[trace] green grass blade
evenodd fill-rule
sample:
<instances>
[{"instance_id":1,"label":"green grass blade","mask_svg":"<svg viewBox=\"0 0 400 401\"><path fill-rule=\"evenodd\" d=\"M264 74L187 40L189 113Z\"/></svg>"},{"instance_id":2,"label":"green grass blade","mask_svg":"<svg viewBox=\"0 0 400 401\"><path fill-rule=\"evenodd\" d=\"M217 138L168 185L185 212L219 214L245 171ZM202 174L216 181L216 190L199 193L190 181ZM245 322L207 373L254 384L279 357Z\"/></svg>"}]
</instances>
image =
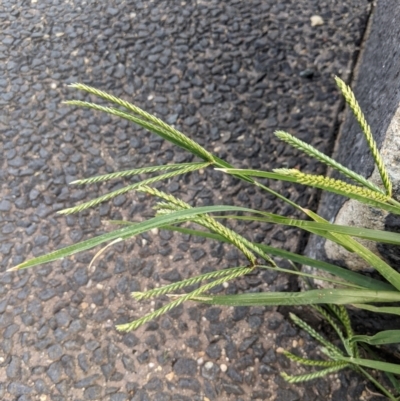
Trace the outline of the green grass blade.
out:
<instances>
[{"instance_id":1,"label":"green grass blade","mask_svg":"<svg viewBox=\"0 0 400 401\"><path fill-rule=\"evenodd\" d=\"M387 306L383 307L378 307L373 305L363 304L354 304L351 306L353 306L360 309L367 310L372 312L383 313L398 315L400 316L400 307L391 307Z\"/></svg>"},{"instance_id":2,"label":"green grass blade","mask_svg":"<svg viewBox=\"0 0 400 401\"><path fill-rule=\"evenodd\" d=\"M385 330L378 333L372 336L364 335L355 335L349 340L352 342L363 342L374 346L378 345L389 344L400 343L400 330Z\"/></svg>"},{"instance_id":3,"label":"green grass blade","mask_svg":"<svg viewBox=\"0 0 400 401\"><path fill-rule=\"evenodd\" d=\"M320 232L343 234L382 243L386 243L396 245L400 245L400 234L386 231L356 227L340 225L324 222L309 222L311 221L293 219L264 212L258 212L263 214L266 217L252 216L235 216L237 215L221 216L226 219L246 220L280 224L301 228L308 231L314 230ZM219 216L215 216L217 219Z\"/></svg>"},{"instance_id":4,"label":"green grass blade","mask_svg":"<svg viewBox=\"0 0 400 401\"><path fill-rule=\"evenodd\" d=\"M266 245L257 243L256 245L262 249L265 253L283 258L293 262L313 267L325 271L342 279L347 282L354 284L360 287L372 290L393 291L397 290L390 284L363 275L327 262L317 260L291 252ZM179 232L186 234L198 236L223 242L228 242L225 238L217 234L196 230L173 226L163 226L162 229L170 230Z\"/></svg>"},{"instance_id":5,"label":"green grass blade","mask_svg":"<svg viewBox=\"0 0 400 401\"><path fill-rule=\"evenodd\" d=\"M371 303L400 302L400 292L360 290L352 289L323 289L321 290L311 290L303 292L276 292L248 293L232 295L204 296L194 299L199 302L217 305L240 306L259 306L302 305L308 305L329 304L342 305Z\"/></svg>"},{"instance_id":6,"label":"green grass blade","mask_svg":"<svg viewBox=\"0 0 400 401\"><path fill-rule=\"evenodd\" d=\"M395 374L400 374L400 365L391 363L374 360L365 359L359 358L352 358L341 356L337 356L337 359L346 362L350 363L364 367Z\"/></svg>"},{"instance_id":7,"label":"green grass blade","mask_svg":"<svg viewBox=\"0 0 400 401\"><path fill-rule=\"evenodd\" d=\"M349 236L336 233L330 233L338 239L338 243L344 243L355 252L363 259L373 267L390 283L398 290L400 290L400 274L389 265L382 259L376 255L371 251L367 248ZM315 213L309 210L305 210L306 213L317 222L324 223L328 223L326 220L319 216Z\"/></svg>"},{"instance_id":8,"label":"green grass blade","mask_svg":"<svg viewBox=\"0 0 400 401\"><path fill-rule=\"evenodd\" d=\"M337 170L344 175L358 182L364 186L374 191L384 193L381 189L366 179L362 176L347 168L333 159L324 154L316 149L312 146L302 141L290 134L284 131L276 131L275 134L278 138L318 160L330 167Z\"/></svg>"},{"instance_id":9,"label":"green grass blade","mask_svg":"<svg viewBox=\"0 0 400 401\"><path fill-rule=\"evenodd\" d=\"M133 226L130 226L104 234L52 252L48 254L26 261L10 269L11 271L23 269L46 263L66 257L85 250L91 249L106 242L120 238L125 239L149 230L173 223L186 221L195 216L209 213L227 211L235 211L252 212L252 210L247 208L228 206L207 206L205 207L193 208L170 213L171 214L155 217Z\"/></svg>"},{"instance_id":10,"label":"green grass blade","mask_svg":"<svg viewBox=\"0 0 400 401\"><path fill-rule=\"evenodd\" d=\"M398 394L400 394L400 383L393 373L385 372L384 373L391 383ZM377 360L381 361L383 360L381 356L376 353L373 349L364 343L362 343L363 348L365 348L369 356ZM360 367L357 368L361 371L361 373L365 374L365 371ZM376 386L376 382L372 380L372 384L373 382ZM377 388L383 389L377 385Z\"/></svg>"},{"instance_id":11,"label":"green grass blade","mask_svg":"<svg viewBox=\"0 0 400 401\"><path fill-rule=\"evenodd\" d=\"M172 170L177 170L184 169L191 166L197 166L199 169L207 167L210 163L182 163L180 164L173 164L156 166L152 166L129 170L121 171L113 173L77 180L70 183L72 185L76 185L89 184L107 181L113 179L117 179L129 177L141 174Z\"/></svg>"},{"instance_id":12,"label":"green grass blade","mask_svg":"<svg viewBox=\"0 0 400 401\"><path fill-rule=\"evenodd\" d=\"M399 401L399 398L394 396L391 392L387 390L384 386L365 370L359 366L357 366L357 371L358 371L362 374L372 383L376 386L376 388L380 390L389 400L394 401ZM396 387L395 383L397 383L397 380L393 377L391 373L386 372L387 375L392 383Z\"/></svg>"}]
</instances>

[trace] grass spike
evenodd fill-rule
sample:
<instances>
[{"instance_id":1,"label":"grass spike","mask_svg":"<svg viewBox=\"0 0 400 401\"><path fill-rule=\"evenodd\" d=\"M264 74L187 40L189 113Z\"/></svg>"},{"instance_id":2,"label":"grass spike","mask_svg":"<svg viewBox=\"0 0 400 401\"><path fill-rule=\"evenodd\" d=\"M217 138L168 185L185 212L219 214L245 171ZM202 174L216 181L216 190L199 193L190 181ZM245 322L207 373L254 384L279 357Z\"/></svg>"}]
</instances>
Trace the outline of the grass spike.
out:
<instances>
[{"instance_id":1,"label":"grass spike","mask_svg":"<svg viewBox=\"0 0 400 401\"><path fill-rule=\"evenodd\" d=\"M326 368L338 366L344 364L344 362L340 361L335 361L329 360L331 361L321 360L312 360L300 357L285 350L283 353L286 357L293 361L307 366L311 366L326 367Z\"/></svg>"},{"instance_id":2,"label":"grass spike","mask_svg":"<svg viewBox=\"0 0 400 401\"><path fill-rule=\"evenodd\" d=\"M337 85L354 115L364 134L381 177L384 186L386 190L386 194L390 197L392 196L392 184L382 158L380 154L376 143L373 137L370 126L367 122L363 112L353 92L349 86L342 80L338 77L334 77Z\"/></svg>"},{"instance_id":3,"label":"grass spike","mask_svg":"<svg viewBox=\"0 0 400 401\"><path fill-rule=\"evenodd\" d=\"M140 187L147 184L152 184L161 180L167 179L199 169L198 165L191 165L193 166L188 166L180 170L173 171L153 177L144 180L134 184L129 185L114 191L108 193L90 201L81 204L70 208L64 209L57 212L60 214L66 215L82 211L114 198L115 197L126 193L132 190Z\"/></svg>"},{"instance_id":4,"label":"grass spike","mask_svg":"<svg viewBox=\"0 0 400 401\"><path fill-rule=\"evenodd\" d=\"M339 348L338 348L327 340L320 334L305 322L292 313L290 313L290 317L296 325L300 327L301 328L327 348L333 355L342 355L342 354Z\"/></svg>"},{"instance_id":5,"label":"grass spike","mask_svg":"<svg viewBox=\"0 0 400 401\"><path fill-rule=\"evenodd\" d=\"M218 279L210 283L206 284L192 292L182 296L166 305L153 312L146 315L132 322L116 326L117 330L125 332L137 329L137 328L146 323L166 313L173 308L178 306L183 303L213 288L218 285L222 284L225 282L244 275L251 272L254 269L243 267L243 269L232 273L231 274Z\"/></svg>"},{"instance_id":6,"label":"grass spike","mask_svg":"<svg viewBox=\"0 0 400 401\"><path fill-rule=\"evenodd\" d=\"M390 201L390 196L365 188L347 183L343 181L319 175L309 174L304 173L296 169L279 168L272 170L276 173L290 176L296 178L296 182L306 185L323 189L330 191L339 191L345 194L349 195L353 194L369 198L369 199L381 202L386 202Z\"/></svg>"},{"instance_id":7,"label":"grass spike","mask_svg":"<svg viewBox=\"0 0 400 401\"><path fill-rule=\"evenodd\" d=\"M214 156L194 141L172 127L158 119L155 116L153 120L147 118L143 119L127 112L111 107L102 106L94 103L76 100L62 102L65 104L94 109L100 111L126 119L135 123L151 132L155 133L172 143L187 150L205 160L212 163L215 161ZM163 124L159 124L160 121ZM144 112L142 113L149 114Z\"/></svg>"},{"instance_id":8,"label":"grass spike","mask_svg":"<svg viewBox=\"0 0 400 401\"><path fill-rule=\"evenodd\" d=\"M192 221L205 227L219 234L228 240L231 244L235 246L244 254L251 264L252 266L256 266L256 258L252 252L250 252L247 246L249 244L253 245L244 238L232 230L229 229L214 219L210 216L206 215L201 215L193 218ZM159 197L172 203L183 208L190 208L190 206L184 202L176 198L171 195L166 194L153 188L143 187L144 191ZM161 209L164 214L166 209ZM272 259L267 256L268 261Z\"/></svg>"},{"instance_id":9,"label":"grass spike","mask_svg":"<svg viewBox=\"0 0 400 401\"><path fill-rule=\"evenodd\" d=\"M289 375L284 372L281 373L281 375L287 382L292 383L298 383L313 380L315 379L324 377L328 375L336 372L345 368L349 366L349 364L347 363L342 363L342 364L335 366L322 370L303 375L293 376Z\"/></svg>"},{"instance_id":10,"label":"grass spike","mask_svg":"<svg viewBox=\"0 0 400 401\"><path fill-rule=\"evenodd\" d=\"M232 273L238 271L242 271L247 268L240 267L236 268L232 268L211 272L207 273L175 283L170 284L162 287L149 290L145 292L133 292L132 297L139 301L153 297L163 295L183 288L191 285L196 284L205 280L217 278L230 275Z\"/></svg>"},{"instance_id":11,"label":"grass spike","mask_svg":"<svg viewBox=\"0 0 400 401\"><path fill-rule=\"evenodd\" d=\"M207 167L211 163L183 163L181 164L175 164L145 167L137 169L128 170L97 176L92 177L84 179L77 180L70 183L72 185L77 185L97 183L114 179L124 178L146 173L151 173L160 171L177 170L185 168L191 166L197 165L199 169Z\"/></svg>"},{"instance_id":12,"label":"grass spike","mask_svg":"<svg viewBox=\"0 0 400 401\"><path fill-rule=\"evenodd\" d=\"M362 176L347 168L326 155L319 151L311 145L306 143L302 141L290 134L284 131L276 131L275 134L278 138L321 162L335 169L340 172L344 175L356 181L372 190L380 193L384 193L384 191L366 179Z\"/></svg>"},{"instance_id":13,"label":"grass spike","mask_svg":"<svg viewBox=\"0 0 400 401\"><path fill-rule=\"evenodd\" d=\"M317 305L313 305L313 308L320 313L336 332L343 344L346 344L346 340L343 333L341 329L329 312L321 306ZM349 356L353 356L351 353Z\"/></svg>"}]
</instances>

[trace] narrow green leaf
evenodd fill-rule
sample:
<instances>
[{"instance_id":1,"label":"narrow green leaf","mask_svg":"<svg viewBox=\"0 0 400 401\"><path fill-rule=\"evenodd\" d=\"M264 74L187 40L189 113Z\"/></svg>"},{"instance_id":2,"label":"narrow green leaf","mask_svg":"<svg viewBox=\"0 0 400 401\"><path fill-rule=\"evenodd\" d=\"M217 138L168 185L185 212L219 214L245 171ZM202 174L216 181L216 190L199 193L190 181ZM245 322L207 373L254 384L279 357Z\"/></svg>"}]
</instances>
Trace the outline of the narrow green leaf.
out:
<instances>
[{"instance_id":1,"label":"narrow green leaf","mask_svg":"<svg viewBox=\"0 0 400 401\"><path fill-rule=\"evenodd\" d=\"M360 366L357 366L357 371L364 375L373 385L382 392L382 394L386 395L390 401L399 401L399 398L394 396L391 392L387 390L385 386L384 386L377 380L365 370ZM397 381L394 377L392 373L386 372L386 374L389 379L396 389L398 390L398 386L396 386L396 384L398 385Z\"/></svg>"},{"instance_id":2,"label":"narrow green leaf","mask_svg":"<svg viewBox=\"0 0 400 401\"><path fill-rule=\"evenodd\" d=\"M235 215L223 216L224 219L248 220L253 221L258 221L270 223L274 223L292 226L304 229L308 231L312 229L321 232L342 234L356 237L382 243L386 243L396 245L400 245L400 234L386 231L349 226L339 225L326 222L317 222L293 219L277 215L264 212L260 212L266 217L252 216L237 216ZM215 216L217 219L219 216Z\"/></svg>"},{"instance_id":3,"label":"narrow green leaf","mask_svg":"<svg viewBox=\"0 0 400 401\"><path fill-rule=\"evenodd\" d=\"M352 358L341 356L336 356L337 360L339 360L353 364L385 372L396 374L400 374L400 365L391 363L374 360L365 359L359 358Z\"/></svg>"},{"instance_id":4,"label":"narrow green leaf","mask_svg":"<svg viewBox=\"0 0 400 401\"><path fill-rule=\"evenodd\" d=\"M125 239L149 230L160 227L164 225L190 220L192 216L215 212L230 211L235 211L252 212L251 209L229 206L207 206L205 207L193 208L170 213L171 214L156 217L145 221L133 226L124 227L124 228L107 233L55 251L50 253L24 262L10 269L13 271L27 268L60 259L85 250L91 249L106 242L121 238Z\"/></svg>"},{"instance_id":5,"label":"narrow green leaf","mask_svg":"<svg viewBox=\"0 0 400 401\"><path fill-rule=\"evenodd\" d=\"M378 307L373 305L363 304L355 304L351 305L357 308L374 312L380 313L384 313L398 315L400 316L400 307L388 307L390 306Z\"/></svg>"},{"instance_id":6,"label":"narrow green leaf","mask_svg":"<svg viewBox=\"0 0 400 401\"><path fill-rule=\"evenodd\" d=\"M370 345L378 345L389 344L400 343L400 330L385 330L378 333L372 336L364 335L355 335L348 340L351 342L362 342L366 343Z\"/></svg>"},{"instance_id":7,"label":"narrow green leaf","mask_svg":"<svg viewBox=\"0 0 400 401\"><path fill-rule=\"evenodd\" d=\"M330 233L335 237L341 242L346 242L347 246L355 252L368 263L373 267L390 283L398 290L400 290L400 274L384 261L367 248L349 236L336 233ZM309 210L304 210L308 215L316 221L322 223L328 223L326 220L319 216L315 213Z\"/></svg>"},{"instance_id":8,"label":"narrow green leaf","mask_svg":"<svg viewBox=\"0 0 400 401\"><path fill-rule=\"evenodd\" d=\"M265 253L283 258L293 262L305 265L319 269L341 278L348 282L367 289L373 290L396 291L394 287L388 283L377 280L327 262L317 260L291 252L262 244L254 243L256 245L260 247ZM190 229L174 226L166 226L160 227L161 229L170 230L186 234L198 236L223 242L228 242L225 238L216 234L203 231ZM123 222L122 221L117 224L137 224L139 223Z\"/></svg>"},{"instance_id":9,"label":"narrow green leaf","mask_svg":"<svg viewBox=\"0 0 400 401\"><path fill-rule=\"evenodd\" d=\"M386 291L377 291L349 289L324 289L320 290L312 290L301 292L278 292L248 293L232 295L204 296L194 299L195 300L203 303L219 305L240 306L268 306L291 305L303 305L326 304L346 305L350 304L361 303L400 302L400 292Z\"/></svg>"}]
</instances>

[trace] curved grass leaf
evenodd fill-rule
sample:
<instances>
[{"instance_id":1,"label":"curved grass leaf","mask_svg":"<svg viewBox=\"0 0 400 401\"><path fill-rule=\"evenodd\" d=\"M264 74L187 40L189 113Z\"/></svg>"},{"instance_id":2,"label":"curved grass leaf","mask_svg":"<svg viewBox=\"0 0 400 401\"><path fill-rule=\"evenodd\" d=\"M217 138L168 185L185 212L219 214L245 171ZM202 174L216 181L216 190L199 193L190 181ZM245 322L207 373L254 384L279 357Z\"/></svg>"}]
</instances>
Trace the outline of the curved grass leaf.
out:
<instances>
[{"instance_id":1,"label":"curved grass leaf","mask_svg":"<svg viewBox=\"0 0 400 401\"><path fill-rule=\"evenodd\" d=\"M363 259L373 267L390 283L398 290L400 290L400 274L389 265L382 259L376 255L366 247L361 244L351 237L350 236L336 233L329 233L333 236L338 239L339 243L345 242L347 246L355 252ZM326 220L319 216L315 213L309 210L304 209L304 212L316 221L322 223L328 223ZM320 235L324 236L323 234Z\"/></svg>"},{"instance_id":2,"label":"curved grass leaf","mask_svg":"<svg viewBox=\"0 0 400 401\"><path fill-rule=\"evenodd\" d=\"M267 217L249 216L235 216L237 215L221 216L225 219L248 220L280 224L297 227L309 231L314 230L319 232L334 233L342 234L356 237L381 243L386 243L396 245L400 245L400 234L393 232L355 227L334 224L326 222L312 222L304 220L293 219L264 212L259 212ZM219 216L215 216L217 219Z\"/></svg>"},{"instance_id":3,"label":"curved grass leaf","mask_svg":"<svg viewBox=\"0 0 400 401\"><path fill-rule=\"evenodd\" d=\"M170 213L171 214L155 217L133 226L130 226L104 234L52 252L48 254L26 261L10 269L11 271L23 269L46 263L66 257L85 250L91 249L106 242L120 238L125 239L149 230L168 224L186 221L192 217L198 215L215 212L232 211L254 212L253 210L241 207L227 206L207 206L205 207L193 208Z\"/></svg>"},{"instance_id":4,"label":"curved grass leaf","mask_svg":"<svg viewBox=\"0 0 400 401\"><path fill-rule=\"evenodd\" d=\"M397 291L391 284L374 279L330 263L317 260L288 251L276 248L264 244L254 243L258 246L266 253L273 256L277 256L300 264L312 267L325 271L342 279L345 281L370 290ZM228 242L225 238L217 234L209 232L168 225L159 228L162 229L179 232L185 234L197 236L223 242ZM117 221L108 221L111 223L125 225L134 225L139 223L123 221L119 220Z\"/></svg>"},{"instance_id":5,"label":"curved grass leaf","mask_svg":"<svg viewBox=\"0 0 400 401\"><path fill-rule=\"evenodd\" d=\"M373 305L363 304L354 304L351 306L361 309L379 313L384 313L398 315L400 316L400 307L389 307L391 306L378 307Z\"/></svg>"},{"instance_id":6,"label":"curved grass leaf","mask_svg":"<svg viewBox=\"0 0 400 401\"><path fill-rule=\"evenodd\" d=\"M385 330L378 333L372 336L364 335L355 335L348 340L351 342L361 342L376 346L377 345L400 343L400 330Z\"/></svg>"},{"instance_id":7,"label":"curved grass leaf","mask_svg":"<svg viewBox=\"0 0 400 401\"><path fill-rule=\"evenodd\" d=\"M339 360L361 366L385 372L396 374L400 374L400 365L391 363L374 360L365 359L359 358L352 358L341 356L334 356Z\"/></svg>"}]
</instances>

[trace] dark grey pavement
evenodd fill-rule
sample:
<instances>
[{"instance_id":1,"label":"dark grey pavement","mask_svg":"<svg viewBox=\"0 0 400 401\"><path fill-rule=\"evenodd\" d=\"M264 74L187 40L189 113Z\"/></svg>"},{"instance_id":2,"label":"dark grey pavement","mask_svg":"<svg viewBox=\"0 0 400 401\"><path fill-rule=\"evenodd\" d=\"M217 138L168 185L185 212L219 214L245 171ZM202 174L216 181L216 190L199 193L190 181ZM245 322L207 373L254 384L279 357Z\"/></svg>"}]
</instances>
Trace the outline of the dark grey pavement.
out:
<instances>
[{"instance_id":1,"label":"dark grey pavement","mask_svg":"<svg viewBox=\"0 0 400 401\"><path fill-rule=\"evenodd\" d=\"M8 267L40 254L111 229L107 219L136 219L151 213L149 198L135 193L119 197L93 211L62 218L55 212L123 184L78 188L66 186L71 180L96 174L147 165L192 160L186 153L125 122L97 113L64 106L62 100L83 96L67 88L65 84L79 81L114 93L174 124L205 147L238 166L270 169L281 166L301 167L311 171L322 171L320 167L273 139L274 129L286 130L328 152L333 144L340 101L333 79L334 73L348 79L369 17L369 1L363 0L348 2L316 1L114 1L2 1L0 8L0 140L1 223L0 302L0 398L6 400L109 400L113 401L254 400L372 400L361 379L350 372L298 386L289 385L278 376L282 370L294 374L304 371L291 364L278 352L281 346L312 356L320 351L307 335L293 327L276 308L220 309L188 304L130 334L119 334L113 324L129 321L166 301L139 304L131 299L129 293L225 266L239 264L236 250L210 242L164 232L150 233L109 249L92 270L87 269L94 252L18 273L3 273ZM293 212L270 196L209 170L166 183L168 190L195 204L232 203L287 214ZM294 250L301 248L301 238L298 232L270 226L242 225L237 228L257 240ZM288 279L265 271L229 285L228 292L288 289ZM305 206L315 206L316 194L303 188L271 182L273 187ZM311 26L312 15L322 16L323 25Z\"/></svg>"}]
</instances>

